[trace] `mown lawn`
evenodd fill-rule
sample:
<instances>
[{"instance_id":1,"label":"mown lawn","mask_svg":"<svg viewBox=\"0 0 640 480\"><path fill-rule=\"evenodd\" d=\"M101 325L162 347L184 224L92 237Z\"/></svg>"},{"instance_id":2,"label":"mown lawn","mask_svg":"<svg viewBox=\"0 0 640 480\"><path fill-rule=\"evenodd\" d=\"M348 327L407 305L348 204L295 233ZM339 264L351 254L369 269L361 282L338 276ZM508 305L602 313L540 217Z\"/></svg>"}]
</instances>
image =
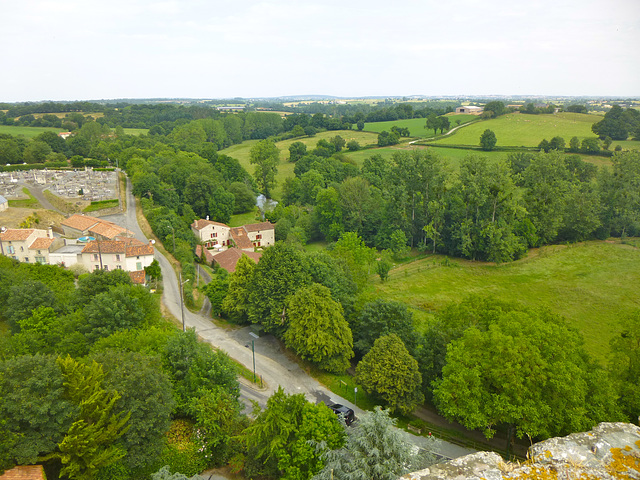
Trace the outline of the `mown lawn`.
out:
<instances>
[{"instance_id":1,"label":"mown lawn","mask_svg":"<svg viewBox=\"0 0 640 480\"><path fill-rule=\"evenodd\" d=\"M17 136L22 135L26 137L32 138L44 132L48 131L52 131L57 133L62 131L62 129L53 127L38 127L16 126L0 125L0 134L8 134L13 136Z\"/></svg>"},{"instance_id":2,"label":"mown lawn","mask_svg":"<svg viewBox=\"0 0 640 480\"><path fill-rule=\"evenodd\" d=\"M541 115L529 115L517 113L508 114L494 119L477 122L459 129L451 135L437 140L436 143L440 144L479 145L479 138L486 129L490 129L496 134L497 146L518 146L533 147L538 145L543 138L549 140L557 135L564 138L568 146L569 141L574 135L581 139L595 137L591 129L592 124L600 120L601 118L593 115L563 112L556 115L549 114Z\"/></svg>"},{"instance_id":3,"label":"mown lawn","mask_svg":"<svg viewBox=\"0 0 640 480\"><path fill-rule=\"evenodd\" d=\"M416 310L418 323L428 321L430 316L452 302L457 302L470 294L480 294L503 300L515 300L532 307L545 307L563 316L584 335L586 348L600 360L604 360L609 350L609 341L619 329L618 321L640 307L637 285L640 280L640 243L636 238L634 246L604 241L594 241L570 245L549 246L530 251L528 257L512 263L498 265L455 259L446 260L443 256L435 255L392 269L387 283L381 283L377 277L372 279L376 296L402 302Z\"/></svg>"}]
</instances>

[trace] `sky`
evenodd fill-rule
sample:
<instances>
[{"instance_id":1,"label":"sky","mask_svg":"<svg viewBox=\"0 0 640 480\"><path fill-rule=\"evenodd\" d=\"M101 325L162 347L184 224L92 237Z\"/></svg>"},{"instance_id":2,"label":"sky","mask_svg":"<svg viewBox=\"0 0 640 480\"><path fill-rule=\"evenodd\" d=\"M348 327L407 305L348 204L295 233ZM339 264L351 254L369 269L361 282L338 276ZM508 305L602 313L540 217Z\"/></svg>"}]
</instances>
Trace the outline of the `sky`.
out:
<instances>
[{"instance_id":1,"label":"sky","mask_svg":"<svg viewBox=\"0 0 640 480\"><path fill-rule=\"evenodd\" d=\"M129 0L0 0L0 102L131 98L250 98L316 94L353 98L367 96L533 95L594 96L640 96L640 0L283 0L259 1L181 0L173 1Z\"/></svg>"}]
</instances>

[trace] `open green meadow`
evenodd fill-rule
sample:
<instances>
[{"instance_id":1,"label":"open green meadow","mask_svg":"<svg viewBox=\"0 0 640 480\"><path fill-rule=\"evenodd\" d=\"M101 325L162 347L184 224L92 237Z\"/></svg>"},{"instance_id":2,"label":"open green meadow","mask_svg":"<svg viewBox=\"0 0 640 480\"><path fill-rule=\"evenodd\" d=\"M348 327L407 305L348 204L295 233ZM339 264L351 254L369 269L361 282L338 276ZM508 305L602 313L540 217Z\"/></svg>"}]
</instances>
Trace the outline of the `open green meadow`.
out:
<instances>
[{"instance_id":1,"label":"open green meadow","mask_svg":"<svg viewBox=\"0 0 640 480\"><path fill-rule=\"evenodd\" d=\"M125 133L125 134L137 136L148 133L149 129L143 128L125 128L123 129Z\"/></svg>"},{"instance_id":2,"label":"open green meadow","mask_svg":"<svg viewBox=\"0 0 640 480\"><path fill-rule=\"evenodd\" d=\"M32 138L44 132L48 131L52 131L57 133L62 131L62 129L53 127L39 127L17 126L0 125L0 134L8 134L14 136L18 136L22 135L29 138Z\"/></svg>"},{"instance_id":3,"label":"open green meadow","mask_svg":"<svg viewBox=\"0 0 640 480\"><path fill-rule=\"evenodd\" d=\"M345 139L347 143L352 140L358 141L362 146L377 144L377 135L372 133L347 130L340 130L336 131L328 131L322 132L312 137L303 137L286 140L275 143L280 152L280 161L276 178L276 185L273 195L274 199L280 199L281 188L283 183L286 178L293 177L295 164L288 162L289 154L289 146L294 142L299 141L307 145L308 150L312 150L320 139L329 139L338 135ZM224 154L237 159L246 170L253 175L256 167L250 163L250 150L259 140L249 140L222 150L218 153ZM343 149L346 154L347 149Z\"/></svg>"},{"instance_id":4,"label":"open green meadow","mask_svg":"<svg viewBox=\"0 0 640 480\"><path fill-rule=\"evenodd\" d=\"M365 123L364 131L379 133L383 131L390 131L393 126L396 126L400 128L408 128L412 137L422 137L426 138L433 137L433 130L425 128L426 122L426 118L415 118L413 119L409 119L381 122L373 122ZM456 126L458 121L462 124L478 119L478 117L474 115L458 114L448 114L447 116L453 129Z\"/></svg>"},{"instance_id":5,"label":"open green meadow","mask_svg":"<svg viewBox=\"0 0 640 480\"><path fill-rule=\"evenodd\" d=\"M417 310L419 322L428 321L429 315L471 294L479 294L502 300L518 301L530 307L546 307L555 313L562 315L583 334L588 351L603 361L609 350L609 341L619 329L618 321L640 307L637 285L640 280L640 241L634 240L631 245L608 241L592 241L578 244L549 246L530 251L528 257L512 263L497 265L457 259L446 261L444 256L436 255L391 269L388 281L384 283L374 280L376 295L386 299L400 301Z\"/></svg>"},{"instance_id":6,"label":"open green meadow","mask_svg":"<svg viewBox=\"0 0 640 480\"><path fill-rule=\"evenodd\" d=\"M572 137L576 136L580 139L595 137L591 130L591 125L601 119L592 115L563 112L556 115L551 114L539 115L529 115L517 113L508 114L494 119L477 122L459 129L451 135L437 140L437 144L479 145L480 136L486 129L490 129L497 135L497 146L515 146L536 147L544 137L548 140L556 136L560 136L564 138L567 144Z\"/></svg>"}]
</instances>

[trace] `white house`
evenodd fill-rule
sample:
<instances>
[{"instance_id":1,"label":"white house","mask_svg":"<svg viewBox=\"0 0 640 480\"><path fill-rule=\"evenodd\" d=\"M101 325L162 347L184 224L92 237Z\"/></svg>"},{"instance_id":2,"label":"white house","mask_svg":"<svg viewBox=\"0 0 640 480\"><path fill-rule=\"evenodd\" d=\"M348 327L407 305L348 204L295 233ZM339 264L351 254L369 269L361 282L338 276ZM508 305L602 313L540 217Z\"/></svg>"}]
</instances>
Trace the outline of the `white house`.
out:
<instances>
[{"instance_id":1,"label":"white house","mask_svg":"<svg viewBox=\"0 0 640 480\"><path fill-rule=\"evenodd\" d=\"M0 195L0 212L7 210L9 206L8 201L4 196Z\"/></svg>"},{"instance_id":2,"label":"white house","mask_svg":"<svg viewBox=\"0 0 640 480\"><path fill-rule=\"evenodd\" d=\"M222 223L201 219L193 222L191 229L198 239L208 249L213 249L217 251L221 251L228 247L234 246L245 251L253 251L257 248L266 247L275 244L275 232L274 225L269 222L265 222L253 224L249 224L239 227L230 227Z\"/></svg>"},{"instance_id":3,"label":"white house","mask_svg":"<svg viewBox=\"0 0 640 480\"><path fill-rule=\"evenodd\" d=\"M98 241L90 241L81 251L82 262L87 269L91 271L100 269L109 270L121 269L129 272L136 271L141 271L152 263L154 256L154 248L151 243L147 244L132 238L125 239Z\"/></svg>"},{"instance_id":4,"label":"white house","mask_svg":"<svg viewBox=\"0 0 640 480\"><path fill-rule=\"evenodd\" d=\"M46 230L38 229L3 229L0 233L0 253L22 262L39 263L49 263L49 254L55 240L51 229Z\"/></svg>"}]
</instances>

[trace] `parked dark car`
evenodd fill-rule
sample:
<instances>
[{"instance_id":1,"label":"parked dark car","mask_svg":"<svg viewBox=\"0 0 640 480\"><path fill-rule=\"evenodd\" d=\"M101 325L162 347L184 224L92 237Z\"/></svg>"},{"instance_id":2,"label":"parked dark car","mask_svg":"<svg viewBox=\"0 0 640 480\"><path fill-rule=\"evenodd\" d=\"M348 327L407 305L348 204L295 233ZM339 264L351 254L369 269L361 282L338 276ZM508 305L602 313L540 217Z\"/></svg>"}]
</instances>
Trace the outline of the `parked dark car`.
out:
<instances>
[{"instance_id":1,"label":"parked dark car","mask_svg":"<svg viewBox=\"0 0 640 480\"><path fill-rule=\"evenodd\" d=\"M351 425L355 419L355 415L354 410L341 404L333 404L328 406L332 411L338 415L343 415L346 425Z\"/></svg>"}]
</instances>

